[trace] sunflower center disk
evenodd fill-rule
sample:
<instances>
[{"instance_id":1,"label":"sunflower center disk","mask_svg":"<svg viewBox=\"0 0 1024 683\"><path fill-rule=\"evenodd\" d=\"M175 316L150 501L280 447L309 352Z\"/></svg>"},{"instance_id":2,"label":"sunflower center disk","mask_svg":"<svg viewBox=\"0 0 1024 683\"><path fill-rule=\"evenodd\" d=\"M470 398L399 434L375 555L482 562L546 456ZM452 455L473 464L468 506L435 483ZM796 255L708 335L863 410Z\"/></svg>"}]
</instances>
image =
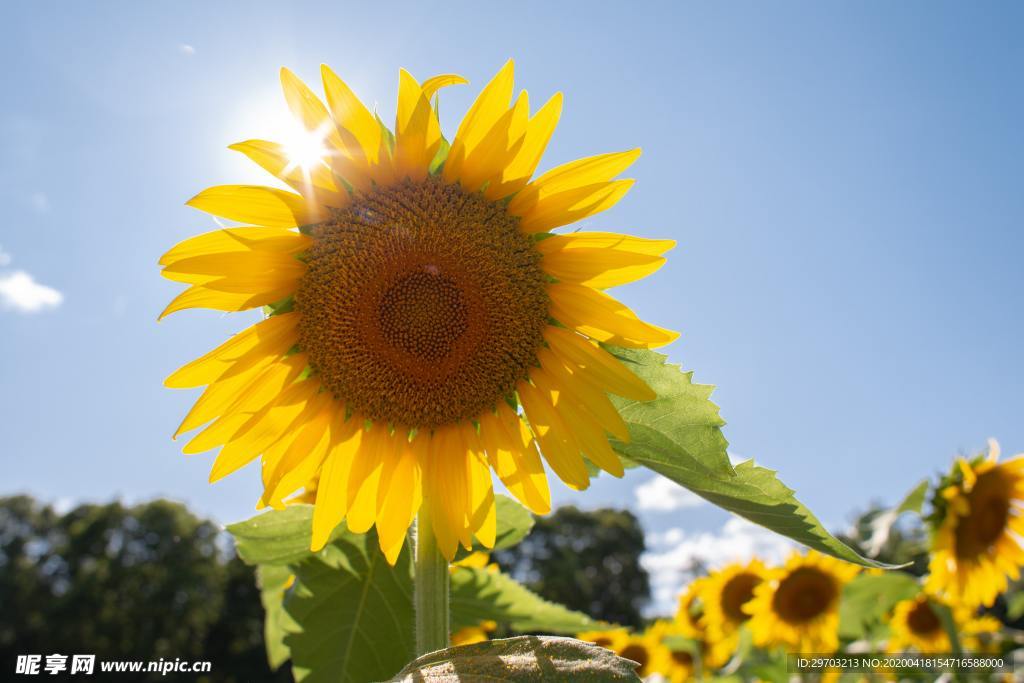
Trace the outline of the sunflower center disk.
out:
<instances>
[{"instance_id":1,"label":"sunflower center disk","mask_svg":"<svg viewBox=\"0 0 1024 683\"><path fill-rule=\"evenodd\" d=\"M801 623L810 621L826 611L837 596L837 589L832 579L818 569L806 567L795 570L780 583L773 599L774 609L783 619L791 623Z\"/></svg>"},{"instance_id":2,"label":"sunflower center disk","mask_svg":"<svg viewBox=\"0 0 1024 683\"><path fill-rule=\"evenodd\" d=\"M372 419L415 428L433 428L473 418L509 394L536 361L549 308L545 277L540 267L540 254L503 207L432 178L419 184L408 182L356 197L354 203L311 231L315 242L307 254L308 270L296 292L296 309L301 312L300 344L325 387L352 409Z\"/></svg>"},{"instance_id":3,"label":"sunflower center disk","mask_svg":"<svg viewBox=\"0 0 1024 683\"><path fill-rule=\"evenodd\" d=\"M988 550L1004 534L1010 515L1010 503L1012 496L1011 483L1003 477L998 469L992 469L980 475L968 497L969 514L960 520L956 528L956 553L958 557L965 559L975 558Z\"/></svg>"},{"instance_id":4,"label":"sunflower center disk","mask_svg":"<svg viewBox=\"0 0 1024 683\"><path fill-rule=\"evenodd\" d=\"M942 627L941 621L929 604L926 602L920 602L908 613L908 626L911 631L918 635L929 635L938 632Z\"/></svg>"}]
</instances>

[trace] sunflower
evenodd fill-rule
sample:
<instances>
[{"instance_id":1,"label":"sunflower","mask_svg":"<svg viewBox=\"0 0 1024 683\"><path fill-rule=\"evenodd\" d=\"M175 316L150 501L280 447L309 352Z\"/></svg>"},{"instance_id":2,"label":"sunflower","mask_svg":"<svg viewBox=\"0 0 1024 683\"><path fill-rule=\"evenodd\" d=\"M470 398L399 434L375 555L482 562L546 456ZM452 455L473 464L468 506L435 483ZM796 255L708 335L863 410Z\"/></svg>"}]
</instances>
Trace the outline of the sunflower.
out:
<instances>
[{"instance_id":1,"label":"sunflower","mask_svg":"<svg viewBox=\"0 0 1024 683\"><path fill-rule=\"evenodd\" d=\"M489 640L489 634L496 630L498 624L491 620L486 620L475 626L464 627L453 632L451 636L451 646L467 645L482 642Z\"/></svg>"},{"instance_id":2,"label":"sunflower","mask_svg":"<svg viewBox=\"0 0 1024 683\"><path fill-rule=\"evenodd\" d=\"M702 643L688 639L683 634L683 628L677 621L657 620L646 630L645 637L656 645L651 648L652 658L648 668L648 672L659 674L663 680L673 683L680 683L692 679L697 666L697 659L693 654L700 650ZM668 639L677 640L682 639L689 640L688 645L694 649L687 649L682 643L674 642L670 644L665 641Z\"/></svg>"},{"instance_id":3,"label":"sunflower","mask_svg":"<svg viewBox=\"0 0 1024 683\"><path fill-rule=\"evenodd\" d=\"M754 589L754 597L743 609L752 616L748 623L756 645L764 647L783 645L791 651L824 653L834 651L838 645L839 602L843 586L858 573L858 567L810 550L805 556L794 552L783 567L766 572L765 580Z\"/></svg>"},{"instance_id":4,"label":"sunflower","mask_svg":"<svg viewBox=\"0 0 1024 683\"><path fill-rule=\"evenodd\" d=\"M576 635L577 639L592 643L600 647L614 651L617 651L629 639L629 631L624 628L619 627L606 630L598 630L582 632Z\"/></svg>"},{"instance_id":5,"label":"sunflower","mask_svg":"<svg viewBox=\"0 0 1024 683\"><path fill-rule=\"evenodd\" d=\"M928 589L949 603L968 607L991 606L998 595L1008 588L1008 579L1018 579L1020 566L1024 564L1024 552L1018 539L1024 532L1024 453L998 464L1000 449L995 439L989 441L989 457L979 455L971 460L959 459L950 474L945 478L932 502L935 509L933 517L932 553L929 569Z\"/></svg>"},{"instance_id":6,"label":"sunflower","mask_svg":"<svg viewBox=\"0 0 1024 683\"><path fill-rule=\"evenodd\" d=\"M667 649L662 643L659 634L648 631L642 634L629 634L618 643L615 652L621 657L638 663L636 674L642 678L655 673L662 673L658 670L665 661Z\"/></svg>"},{"instance_id":7,"label":"sunflower","mask_svg":"<svg viewBox=\"0 0 1024 683\"><path fill-rule=\"evenodd\" d=\"M702 601L702 587L707 577L703 577L691 581L684 592L680 595L678 608L674 620L682 635L687 638L700 640L706 636L706 629L704 615L704 607Z\"/></svg>"},{"instance_id":8,"label":"sunflower","mask_svg":"<svg viewBox=\"0 0 1024 683\"><path fill-rule=\"evenodd\" d=\"M726 663L738 647L740 628L751 616L742 609L754 596L754 589L765 579L766 569L760 560L754 559L747 563L734 563L709 574L701 586L701 600L704 610L704 622L706 627L707 639L711 646L708 659L711 666L717 667Z\"/></svg>"},{"instance_id":9,"label":"sunflower","mask_svg":"<svg viewBox=\"0 0 1024 683\"><path fill-rule=\"evenodd\" d=\"M889 620L891 634L887 647L890 652L900 652L912 649L922 653L940 653L952 651L952 646L939 612L941 602L923 592L915 597L897 603ZM991 616L976 616L973 609L955 605L951 610L951 617L963 648L973 652L982 652L989 648L994 636L1001 628L1000 622Z\"/></svg>"},{"instance_id":10,"label":"sunflower","mask_svg":"<svg viewBox=\"0 0 1024 683\"><path fill-rule=\"evenodd\" d=\"M931 653L950 652L952 647L934 600L922 593L916 597L901 601L895 605L889 624L891 635L888 642L887 649L892 652L901 652L908 649L914 649L922 653Z\"/></svg>"},{"instance_id":11,"label":"sunflower","mask_svg":"<svg viewBox=\"0 0 1024 683\"><path fill-rule=\"evenodd\" d=\"M525 91L513 99L513 66L510 60L478 95L449 144L441 134L435 96L440 88L466 81L448 74L421 82L401 71L395 128L389 131L330 68L322 67L326 104L287 69L281 75L287 105L326 152L315 165L296 164L280 144L256 139L231 145L296 191L238 184L208 188L187 203L199 210L243 224L187 239L161 257L165 277L189 285L160 316L191 307L235 312L267 306L268 316L168 377L170 388L206 387L174 436L207 425L183 447L188 454L220 448L209 479L215 481L260 457L264 490L259 504L276 507L311 479L317 480L311 547L319 550L342 520L356 534L375 526L382 551L394 563L421 505L446 558L476 538L489 548L496 533L491 469L524 505L539 515L550 511L549 490L541 455L559 479L578 491L589 486L587 461L618 477L624 471L607 438L630 436L607 394L648 401L656 394L600 343L637 348L657 348L678 335L643 321L603 290L639 279L657 270L674 243L603 232L551 233L613 206L634 182L616 178L639 157L638 149L584 158L532 177L561 113L560 93L531 115Z\"/></svg>"}]
</instances>

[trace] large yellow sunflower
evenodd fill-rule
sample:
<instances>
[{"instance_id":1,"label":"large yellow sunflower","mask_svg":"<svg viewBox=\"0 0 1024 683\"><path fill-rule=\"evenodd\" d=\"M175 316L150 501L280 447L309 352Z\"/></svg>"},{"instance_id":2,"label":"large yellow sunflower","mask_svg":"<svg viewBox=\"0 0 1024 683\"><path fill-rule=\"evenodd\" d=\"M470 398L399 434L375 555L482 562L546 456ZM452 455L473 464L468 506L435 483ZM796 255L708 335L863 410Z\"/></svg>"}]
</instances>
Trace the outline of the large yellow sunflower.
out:
<instances>
[{"instance_id":1,"label":"large yellow sunflower","mask_svg":"<svg viewBox=\"0 0 1024 683\"><path fill-rule=\"evenodd\" d=\"M242 225L187 239L161 257L164 276L189 285L162 314L189 308L240 311L269 305L270 315L168 377L168 387L206 387L175 435L205 426L183 449L189 454L220 448L210 476L212 482L261 457L265 505L279 507L287 496L316 479L312 548L320 549L342 519L357 534L376 526L383 553L394 562L420 505L426 506L440 550L450 559L474 537L490 547L496 534L491 469L520 501L537 514L549 512L549 492L541 454L558 477L577 490L590 484L585 459L619 477L623 468L606 437L628 438L627 429L606 394L648 401L655 393L598 343L644 348L668 344L677 334L644 322L603 290L654 273L674 243L602 232L550 232L614 206L634 181L615 179L639 156L639 150L598 155L563 165L532 178L562 110L560 93L531 115L525 91L514 98L511 60L480 93L447 147L431 100L442 86L466 82L458 76L438 76L421 83L402 70L394 132L385 128L331 69L322 67L326 105L289 70L282 70L283 93L295 117L320 140L327 153L314 166L298 166L278 143L252 139L232 146L297 191L246 185L212 186L187 204Z\"/></svg>"},{"instance_id":2,"label":"large yellow sunflower","mask_svg":"<svg viewBox=\"0 0 1024 683\"><path fill-rule=\"evenodd\" d=\"M989 457L978 456L970 461L960 458L936 499L936 527L932 537L932 555L929 567L928 589L949 603L971 607L992 605L998 595L1008 588L1008 578L1017 580L1024 558L1020 538L1024 533L1024 453L1003 462L998 462L1000 450L996 440L990 440Z\"/></svg>"},{"instance_id":3,"label":"large yellow sunflower","mask_svg":"<svg viewBox=\"0 0 1024 683\"><path fill-rule=\"evenodd\" d=\"M725 664L738 647L740 628L751 616L743 610L744 606L753 599L755 588L765 579L767 569L760 560L754 559L747 563L734 563L710 573L701 585L701 601L704 611L703 615L707 640L710 646L709 665L715 667Z\"/></svg>"},{"instance_id":4,"label":"large yellow sunflower","mask_svg":"<svg viewBox=\"0 0 1024 683\"><path fill-rule=\"evenodd\" d=\"M754 597L743 609L752 616L749 623L755 644L764 647L782 645L792 652L819 653L833 652L838 646L838 629L840 596L844 585L858 573L857 566L811 551L805 555L794 553L783 567L768 571L765 580L754 589Z\"/></svg>"},{"instance_id":5,"label":"large yellow sunflower","mask_svg":"<svg viewBox=\"0 0 1024 683\"><path fill-rule=\"evenodd\" d=\"M886 649L891 652L913 650L922 653L943 653L952 651L952 646L938 610L940 603L933 597L924 592L914 597L897 603L889 620L890 634ZM969 652L982 652L989 648L994 636L1001 628L1000 622L991 616L977 616L971 608L960 606L952 606L951 616L962 647Z\"/></svg>"}]
</instances>

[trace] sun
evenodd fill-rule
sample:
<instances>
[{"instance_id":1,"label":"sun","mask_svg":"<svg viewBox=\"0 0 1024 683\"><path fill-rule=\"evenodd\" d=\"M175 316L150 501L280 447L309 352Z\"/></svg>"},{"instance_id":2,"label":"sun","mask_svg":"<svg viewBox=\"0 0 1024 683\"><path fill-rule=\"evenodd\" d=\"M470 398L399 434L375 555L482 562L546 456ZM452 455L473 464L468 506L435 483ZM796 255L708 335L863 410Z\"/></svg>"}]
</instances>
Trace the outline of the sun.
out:
<instances>
[{"instance_id":1,"label":"sun","mask_svg":"<svg viewBox=\"0 0 1024 683\"><path fill-rule=\"evenodd\" d=\"M402 69L394 127L389 129L328 66L322 67L324 101L287 69L280 71L285 100L296 123L280 128L278 140L251 139L230 145L292 190L250 184L209 187L187 204L240 225L187 239L162 256L163 276L187 286L160 316L192 307L234 312L263 308L267 317L171 375L164 384L177 388L206 387L174 435L200 430L182 450L190 454L220 449L209 476L212 482L258 460L264 489L258 505L281 508L295 497L314 503L311 548L320 550L343 520L354 534L375 529L385 558L395 563L417 514L433 531L442 554L451 560L458 546L493 545L497 528L492 474L533 513L546 514L551 506L546 467L577 491L589 487L592 465L620 478L625 470L610 440L629 441L629 430L608 395L644 402L657 395L615 355L615 347L647 349L668 345L679 335L642 320L607 291L658 271L674 241L568 228L615 205L634 183L620 176L640 155L639 149L599 154L536 173L561 113L560 92L532 112L526 91L515 93L511 60L483 89L449 141L442 133L437 111L437 91L467 81L451 73L419 81Z\"/></svg>"}]
</instances>

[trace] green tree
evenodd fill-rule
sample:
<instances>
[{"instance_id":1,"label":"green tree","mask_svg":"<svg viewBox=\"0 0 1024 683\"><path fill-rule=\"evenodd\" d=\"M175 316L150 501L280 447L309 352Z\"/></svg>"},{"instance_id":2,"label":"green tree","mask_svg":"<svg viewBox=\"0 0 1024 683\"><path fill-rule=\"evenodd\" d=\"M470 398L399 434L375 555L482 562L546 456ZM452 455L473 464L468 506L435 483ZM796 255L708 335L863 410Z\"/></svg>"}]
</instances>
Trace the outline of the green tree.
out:
<instances>
[{"instance_id":1,"label":"green tree","mask_svg":"<svg viewBox=\"0 0 1024 683\"><path fill-rule=\"evenodd\" d=\"M79 506L62 515L27 496L0 498L0 650L6 671L12 671L17 654L95 653L98 660L207 660L214 669L205 681L291 680L287 670L272 674L268 668L262 642L262 609L252 570L236 558L228 538L215 523L197 518L180 504L159 500L131 507L117 503ZM159 680L160 674L151 674L135 680Z\"/></svg>"},{"instance_id":2,"label":"green tree","mask_svg":"<svg viewBox=\"0 0 1024 683\"><path fill-rule=\"evenodd\" d=\"M649 576L638 560L645 549L643 530L635 516L628 511L612 509L585 511L565 505L549 516L538 517L531 533L517 546L494 553L494 558L504 570L542 596L599 619L640 628L644 622L640 611L650 598Z\"/></svg>"}]
</instances>

